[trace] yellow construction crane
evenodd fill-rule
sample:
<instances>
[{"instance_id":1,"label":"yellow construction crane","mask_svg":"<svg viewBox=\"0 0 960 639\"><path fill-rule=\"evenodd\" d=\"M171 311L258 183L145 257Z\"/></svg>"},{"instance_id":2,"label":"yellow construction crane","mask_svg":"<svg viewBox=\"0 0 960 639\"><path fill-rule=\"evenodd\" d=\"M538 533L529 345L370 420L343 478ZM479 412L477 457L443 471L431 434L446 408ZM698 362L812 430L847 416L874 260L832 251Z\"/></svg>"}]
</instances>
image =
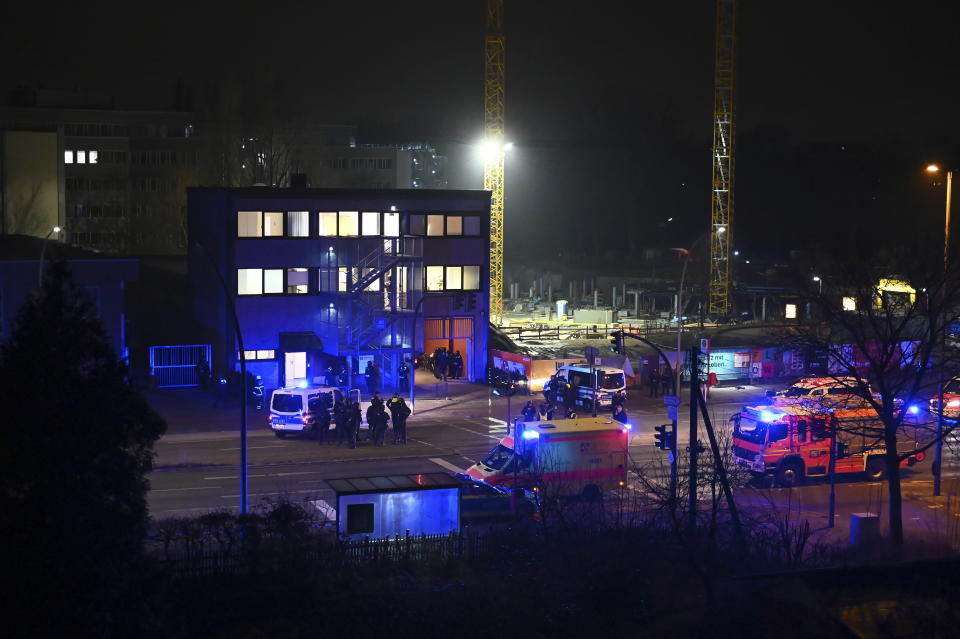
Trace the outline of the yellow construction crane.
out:
<instances>
[{"instance_id":1,"label":"yellow construction crane","mask_svg":"<svg viewBox=\"0 0 960 639\"><path fill-rule=\"evenodd\" d=\"M730 289L731 285L731 260L733 209L734 165L734 54L735 32L735 0L718 0L716 22L715 85L715 102L713 136L713 166L711 220L711 241L709 299L709 312L713 315L728 315L731 311Z\"/></svg>"},{"instance_id":2,"label":"yellow construction crane","mask_svg":"<svg viewBox=\"0 0 960 639\"><path fill-rule=\"evenodd\" d=\"M503 0L487 0L487 29L485 40L484 117L484 189L491 192L490 231L490 300L489 319L497 325L501 322L503 306L504 217L504 155L508 145L504 138L504 93L505 39L503 33Z\"/></svg>"}]
</instances>

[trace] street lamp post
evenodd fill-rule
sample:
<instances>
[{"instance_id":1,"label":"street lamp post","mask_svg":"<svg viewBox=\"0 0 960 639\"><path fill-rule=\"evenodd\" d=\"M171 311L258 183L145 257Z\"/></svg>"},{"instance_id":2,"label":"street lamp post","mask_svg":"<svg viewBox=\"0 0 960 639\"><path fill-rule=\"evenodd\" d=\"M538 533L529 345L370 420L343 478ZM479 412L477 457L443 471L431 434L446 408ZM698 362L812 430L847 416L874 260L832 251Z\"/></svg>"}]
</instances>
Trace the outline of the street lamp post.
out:
<instances>
[{"instance_id":1,"label":"street lamp post","mask_svg":"<svg viewBox=\"0 0 960 639\"><path fill-rule=\"evenodd\" d=\"M812 277L813 281L818 283L818 295L822 295L822 278L816 275Z\"/></svg>"},{"instance_id":2,"label":"street lamp post","mask_svg":"<svg viewBox=\"0 0 960 639\"><path fill-rule=\"evenodd\" d=\"M42 245L40 259L38 278L38 288L42 287L42 282L45 258L45 249L50 236L54 233L60 233L62 227L58 226L54 226L48 232L43 240Z\"/></svg>"},{"instance_id":3,"label":"street lamp post","mask_svg":"<svg viewBox=\"0 0 960 639\"><path fill-rule=\"evenodd\" d=\"M942 443L943 435L943 397L944 393L943 370L943 363L945 347L945 326L940 339L941 361L938 370L938 411L934 460L933 467L933 495L938 497L941 493ZM948 269L950 220L951 216L952 183L954 170L947 170L946 193L944 227L943 263L944 279L942 286L942 296L946 296L946 280ZM927 165L926 172L935 173L940 171L940 167L934 164Z\"/></svg>"},{"instance_id":4,"label":"street lamp post","mask_svg":"<svg viewBox=\"0 0 960 639\"><path fill-rule=\"evenodd\" d=\"M681 382L682 367L681 362L682 309L682 294L684 285L685 275L690 256L690 250L682 248L674 248L674 250L684 257L678 289L677 298L677 324L676 347L675 394L679 396L679 390Z\"/></svg>"}]
</instances>

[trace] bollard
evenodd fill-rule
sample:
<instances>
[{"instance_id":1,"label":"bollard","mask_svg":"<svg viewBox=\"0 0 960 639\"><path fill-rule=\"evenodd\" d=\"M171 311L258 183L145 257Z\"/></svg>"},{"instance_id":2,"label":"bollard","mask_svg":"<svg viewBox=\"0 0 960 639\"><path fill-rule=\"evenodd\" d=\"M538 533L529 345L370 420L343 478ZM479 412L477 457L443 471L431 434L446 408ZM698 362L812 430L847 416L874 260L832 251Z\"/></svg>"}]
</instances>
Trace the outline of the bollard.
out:
<instances>
[{"instance_id":1,"label":"bollard","mask_svg":"<svg viewBox=\"0 0 960 639\"><path fill-rule=\"evenodd\" d=\"M850 525L849 542L851 547L862 548L868 548L876 545L880 540L880 520L879 515L867 512L860 513L851 513Z\"/></svg>"}]
</instances>

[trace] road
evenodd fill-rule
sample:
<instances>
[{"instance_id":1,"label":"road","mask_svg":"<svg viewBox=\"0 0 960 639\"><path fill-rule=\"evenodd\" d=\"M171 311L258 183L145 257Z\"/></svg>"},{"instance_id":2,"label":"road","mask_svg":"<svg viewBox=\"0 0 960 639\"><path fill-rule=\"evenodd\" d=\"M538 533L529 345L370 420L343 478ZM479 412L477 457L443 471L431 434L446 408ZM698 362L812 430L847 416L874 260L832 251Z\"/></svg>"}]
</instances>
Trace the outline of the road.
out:
<instances>
[{"instance_id":1,"label":"road","mask_svg":"<svg viewBox=\"0 0 960 639\"><path fill-rule=\"evenodd\" d=\"M417 402L417 413L408 421L408 445L391 445L389 431L385 447L362 444L356 449L297 438L278 439L265 427L264 413L253 413L250 420L249 449L249 494L251 507L281 497L304 502L333 498L323 481L330 478L460 471L485 455L506 432L506 407L502 398L490 398L483 388L463 388L460 396L450 400L425 397ZM239 436L235 430L204 430L199 426L182 422L158 442L156 468L150 477L149 506L154 519L194 515L213 510L237 510L239 502ZM653 445L653 427L668 421L661 401L634 394L626 405L635 429L628 449L633 467L659 467L667 462ZM786 505L813 524L826 522L827 482L820 480L795 489L744 489L738 495L738 502ZM907 501L905 520L929 527L931 514L953 512L950 500L927 498L931 491L930 466L926 462L904 472L904 490ZM844 523L852 512L883 512L886 485L845 479L838 486L838 523ZM763 388L715 393L709 408L720 438L729 432L727 419L743 405L762 401ZM944 494L960 492L960 478L951 458L945 470ZM680 406L679 438L681 449L688 441L689 407ZM523 401L513 401L513 413L519 412Z\"/></svg>"}]
</instances>

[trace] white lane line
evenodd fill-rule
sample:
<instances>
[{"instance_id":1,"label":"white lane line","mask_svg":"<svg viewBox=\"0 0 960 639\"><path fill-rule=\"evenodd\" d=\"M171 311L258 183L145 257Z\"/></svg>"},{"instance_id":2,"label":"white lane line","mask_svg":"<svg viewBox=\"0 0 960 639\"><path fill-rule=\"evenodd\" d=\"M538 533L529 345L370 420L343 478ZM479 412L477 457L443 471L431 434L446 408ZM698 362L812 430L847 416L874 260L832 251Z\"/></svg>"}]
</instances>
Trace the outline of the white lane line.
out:
<instances>
[{"instance_id":1,"label":"white lane line","mask_svg":"<svg viewBox=\"0 0 960 639\"><path fill-rule=\"evenodd\" d=\"M208 486L204 487L177 488L159 489L153 489L149 492L165 492L188 491L220 489L221 487L219 486Z\"/></svg>"},{"instance_id":2,"label":"white lane line","mask_svg":"<svg viewBox=\"0 0 960 639\"><path fill-rule=\"evenodd\" d=\"M507 422L504 421L496 418L491 417L487 417L488 420L492 423L498 425L507 426Z\"/></svg>"},{"instance_id":3,"label":"white lane line","mask_svg":"<svg viewBox=\"0 0 960 639\"><path fill-rule=\"evenodd\" d=\"M287 490L271 492L255 493L250 493L249 497L292 494L316 494L323 491L316 489L311 489L307 490ZM236 499L241 496L237 494L238 495L221 495L220 499Z\"/></svg>"},{"instance_id":4,"label":"white lane line","mask_svg":"<svg viewBox=\"0 0 960 639\"><path fill-rule=\"evenodd\" d=\"M478 435L492 439L496 441L500 441L501 437L497 437L486 433L470 429L464 427L451 424L450 426L457 429L473 434Z\"/></svg>"},{"instance_id":5,"label":"white lane line","mask_svg":"<svg viewBox=\"0 0 960 639\"><path fill-rule=\"evenodd\" d=\"M202 478L205 480L230 480L239 479L239 475L235 476L229 476L207 477ZM261 477L265 477L269 475L264 474L249 474L247 478Z\"/></svg>"},{"instance_id":6,"label":"white lane line","mask_svg":"<svg viewBox=\"0 0 960 639\"><path fill-rule=\"evenodd\" d=\"M287 447L281 443L280 445L260 446L247 446L248 450L251 449L259 449L278 448L282 448ZM225 448L219 449L222 451L238 451L242 449L239 446L234 448Z\"/></svg>"},{"instance_id":7,"label":"white lane line","mask_svg":"<svg viewBox=\"0 0 960 639\"><path fill-rule=\"evenodd\" d=\"M461 472L464 470L440 458L428 458L428 460L444 468L453 472Z\"/></svg>"}]
</instances>

